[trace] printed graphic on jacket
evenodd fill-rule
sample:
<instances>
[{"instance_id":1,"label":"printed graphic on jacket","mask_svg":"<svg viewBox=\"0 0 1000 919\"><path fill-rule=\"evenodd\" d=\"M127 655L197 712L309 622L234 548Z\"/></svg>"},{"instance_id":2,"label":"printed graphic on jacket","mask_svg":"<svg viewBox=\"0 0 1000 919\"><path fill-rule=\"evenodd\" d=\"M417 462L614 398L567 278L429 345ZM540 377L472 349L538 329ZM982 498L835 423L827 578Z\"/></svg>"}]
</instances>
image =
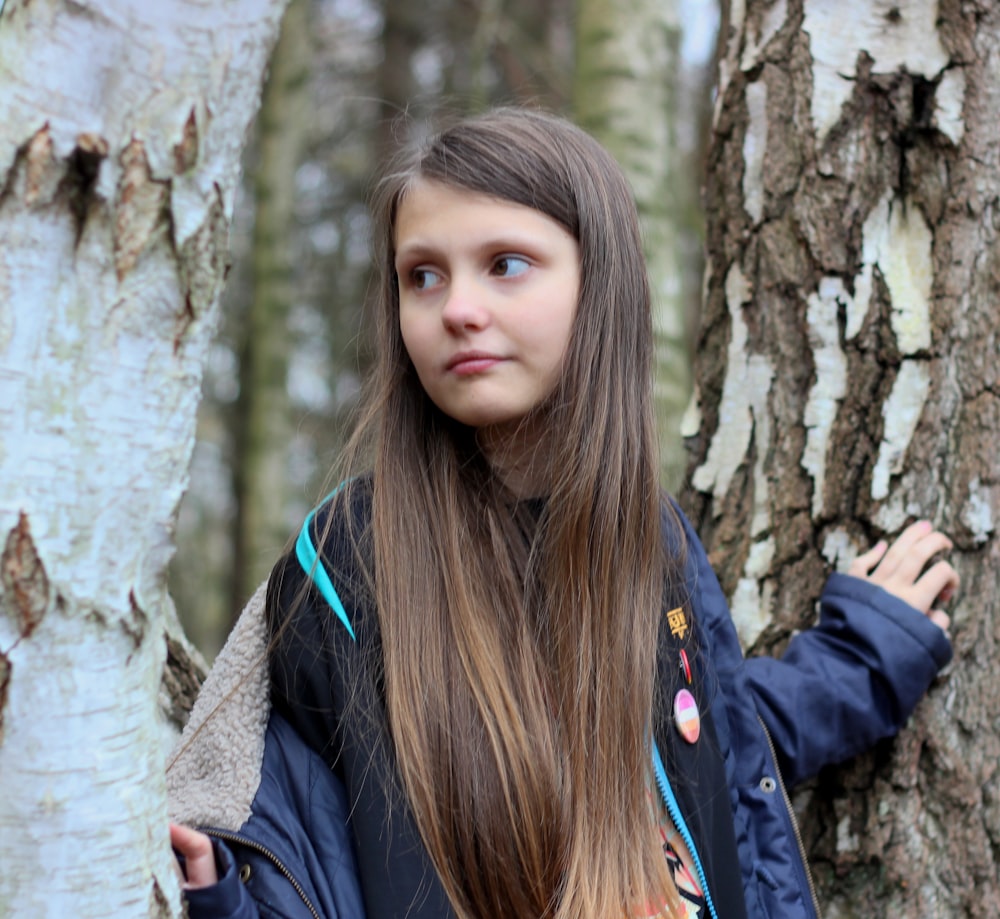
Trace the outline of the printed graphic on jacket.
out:
<instances>
[{"instance_id":1,"label":"printed graphic on jacket","mask_svg":"<svg viewBox=\"0 0 1000 919\"><path fill-rule=\"evenodd\" d=\"M696 879L685 866L677 853L669 842L664 838L663 850L674 882L680 895L682 906L686 911L683 915L687 919L699 919L704 915L705 907L705 901L700 887Z\"/></svg>"}]
</instances>

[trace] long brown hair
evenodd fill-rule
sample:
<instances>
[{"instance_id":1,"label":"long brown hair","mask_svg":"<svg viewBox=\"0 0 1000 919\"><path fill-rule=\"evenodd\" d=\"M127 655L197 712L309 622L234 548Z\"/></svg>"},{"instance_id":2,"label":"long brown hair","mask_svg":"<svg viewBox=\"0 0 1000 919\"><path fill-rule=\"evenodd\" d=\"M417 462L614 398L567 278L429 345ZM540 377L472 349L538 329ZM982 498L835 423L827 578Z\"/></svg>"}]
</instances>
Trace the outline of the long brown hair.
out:
<instances>
[{"instance_id":1,"label":"long brown hair","mask_svg":"<svg viewBox=\"0 0 1000 919\"><path fill-rule=\"evenodd\" d=\"M655 830L648 794L650 732L656 704L655 658L664 592L677 567L663 552L651 386L652 341L649 288L632 194L617 164L592 138L563 119L527 110L504 109L458 123L393 162L375 191L373 218L378 277L376 362L348 458L357 466L373 464L374 586L381 636L389 726L402 784L428 851L459 917L616 917L642 914L647 904L678 905ZM423 390L400 337L393 223L401 200L417 178L535 208L564 226L578 241L581 261L580 298L561 379L543 407L552 475L543 502L519 502L502 485L477 447L474 433L438 411Z\"/></svg>"}]
</instances>

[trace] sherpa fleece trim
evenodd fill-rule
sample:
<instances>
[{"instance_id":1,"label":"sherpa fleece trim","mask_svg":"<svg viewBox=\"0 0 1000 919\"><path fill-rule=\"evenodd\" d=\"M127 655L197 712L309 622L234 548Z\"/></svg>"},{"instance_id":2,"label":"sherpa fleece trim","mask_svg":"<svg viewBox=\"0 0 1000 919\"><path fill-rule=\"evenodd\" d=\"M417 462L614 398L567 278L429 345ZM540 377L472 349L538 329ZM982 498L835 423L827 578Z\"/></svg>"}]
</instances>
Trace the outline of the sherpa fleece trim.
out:
<instances>
[{"instance_id":1,"label":"sherpa fleece trim","mask_svg":"<svg viewBox=\"0 0 1000 919\"><path fill-rule=\"evenodd\" d=\"M250 816L251 806L260 784L265 735L270 713L270 685L266 651L269 635L264 610L267 584L265 580L250 599L203 685L181 738L168 759L166 778L170 819L191 826L208 826L239 830Z\"/></svg>"}]
</instances>

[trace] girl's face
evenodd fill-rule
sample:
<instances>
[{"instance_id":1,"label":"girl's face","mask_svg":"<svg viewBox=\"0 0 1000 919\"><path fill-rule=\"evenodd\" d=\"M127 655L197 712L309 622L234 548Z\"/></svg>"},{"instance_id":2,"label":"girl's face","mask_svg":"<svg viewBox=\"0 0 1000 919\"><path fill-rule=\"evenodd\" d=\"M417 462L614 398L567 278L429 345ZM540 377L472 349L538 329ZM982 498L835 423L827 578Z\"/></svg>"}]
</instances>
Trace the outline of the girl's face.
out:
<instances>
[{"instance_id":1,"label":"girl's face","mask_svg":"<svg viewBox=\"0 0 1000 919\"><path fill-rule=\"evenodd\" d=\"M420 179L405 194L399 206L395 226L395 262L399 291L399 321L403 341L424 389L437 407L451 418L495 437L516 429L518 422L549 396L558 381L576 313L580 283L580 259L578 243L559 223L532 208Z\"/></svg>"}]
</instances>

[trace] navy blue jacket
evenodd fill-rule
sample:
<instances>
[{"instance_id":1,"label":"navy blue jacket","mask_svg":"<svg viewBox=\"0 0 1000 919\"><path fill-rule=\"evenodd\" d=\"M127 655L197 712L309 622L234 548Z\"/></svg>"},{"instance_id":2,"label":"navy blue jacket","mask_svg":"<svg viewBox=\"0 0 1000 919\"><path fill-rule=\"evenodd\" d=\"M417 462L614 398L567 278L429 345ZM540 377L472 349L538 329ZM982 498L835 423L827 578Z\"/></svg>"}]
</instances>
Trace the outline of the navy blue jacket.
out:
<instances>
[{"instance_id":1,"label":"navy blue jacket","mask_svg":"<svg viewBox=\"0 0 1000 919\"><path fill-rule=\"evenodd\" d=\"M829 763L841 762L898 731L952 651L945 634L922 614L867 581L834 573L822 593L818 625L793 637L782 659L743 657L727 604L701 543L685 520L687 583L697 633L693 690L703 714L703 736L693 748L679 741L667 712L654 727L658 776L669 772L667 801L696 858L717 918L794 919L819 915L785 790ZM249 819L240 828L206 828L226 844L216 855L225 874L217 886L188 894L191 919L269 917L449 917L453 914L391 775L391 759L380 719L344 717L353 692L363 711L378 711L377 689L365 696L365 670L358 669L356 647L379 647L374 617L358 600L359 586L352 583L353 557L335 522L321 565L331 583L305 584L313 599L279 641L272 668L274 710L268 719L260 782ZM305 583L314 536L326 523L323 509L307 523L295 553L280 561L271 577L271 610L284 606ZM660 647L661 674L677 669L676 647L665 634Z\"/></svg>"}]
</instances>

